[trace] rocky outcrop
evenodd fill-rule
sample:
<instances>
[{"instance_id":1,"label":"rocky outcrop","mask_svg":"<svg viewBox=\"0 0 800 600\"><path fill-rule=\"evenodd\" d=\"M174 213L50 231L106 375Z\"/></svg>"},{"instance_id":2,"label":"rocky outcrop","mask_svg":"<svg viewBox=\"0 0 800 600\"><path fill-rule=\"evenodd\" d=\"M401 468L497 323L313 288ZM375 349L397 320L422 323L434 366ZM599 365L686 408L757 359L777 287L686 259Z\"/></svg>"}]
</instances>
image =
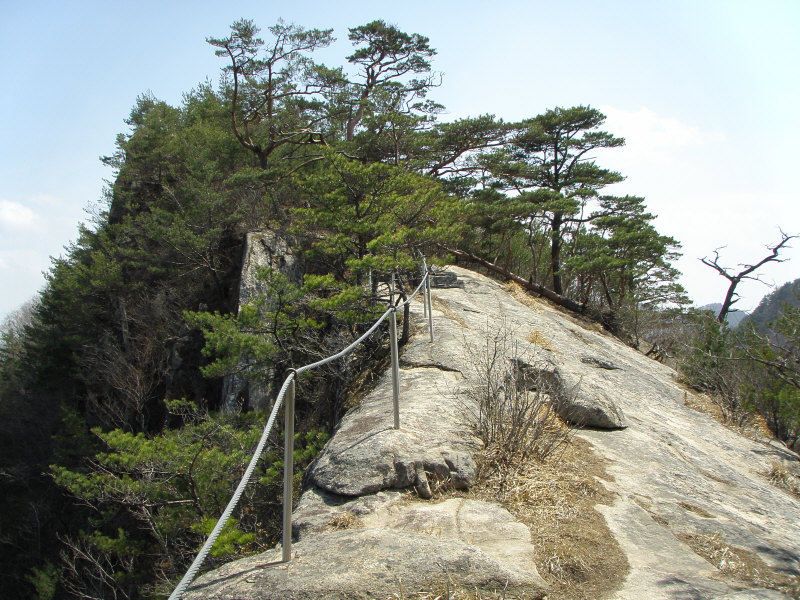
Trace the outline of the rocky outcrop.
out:
<instances>
[{"instance_id":1,"label":"rocky outcrop","mask_svg":"<svg viewBox=\"0 0 800 600\"><path fill-rule=\"evenodd\" d=\"M467 418L472 412L465 392L476 378L475 349L499 333L511 340L517 369L530 369L546 382L550 400L566 418L584 426L578 433L607 461L604 486L615 495L613 504L596 506L631 565L626 582L612 597L622 599L729 599L798 597L800 590L791 591L800 576L800 499L769 485L766 474L774 463L797 466L797 457L772 441L742 436L687 405L688 392L677 383L675 372L617 341L598 326L473 272L453 267L459 285L434 290L435 343L429 344L426 331L414 335L401 356L401 429L392 429L392 399L389 373L341 423L331 441L310 470L294 518L295 552L292 562L282 565L278 550L232 563L199 579L186 598L387 598L420 590L441 589L442 581L484 591L505 590L506 597L541 598L548 590L535 568L536 541L527 527L495 503L455 497L445 501L425 500L440 485L469 486L474 474L473 453L480 447ZM747 562L747 578L735 571L738 559ZM421 304L413 304L415 322L423 324Z\"/></svg>"},{"instance_id":2,"label":"rocky outcrop","mask_svg":"<svg viewBox=\"0 0 800 600\"><path fill-rule=\"evenodd\" d=\"M532 368L540 371L550 381L554 404L562 418L579 426L607 429L626 427L625 417L616 398L619 389L617 382L626 378L624 366L615 364L614 351L609 348L598 348L591 354L587 354L591 345L587 337L590 332L605 337L599 325L571 317L525 295L525 303L515 300L499 283L457 267L452 267L451 272L458 275L460 285L436 290L434 307L451 323L437 328L437 342L435 346L415 345L404 351L402 359L405 365L432 365L478 379L483 375L475 372L473 359L470 355L488 336L507 336L519 355Z\"/></svg>"},{"instance_id":3,"label":"rocky outcrop","mask_svg":"<svg viewBox=\"0 0 800 600\"><path fill-rule=\"evenodd\" d=\"M265 269L275 271L287 276L291 281L299 282L302 277L302 263L286 239L271 230L253 230L246 234L240 278L238 303L239 307L269 293L268 284L258 276L259 269ZM259 377L248 377L251 365L246 362L237 369L240 374L230 374L223 379L222 406L224 411L231 412L241 409L262 410L267 409L276 390L267 382L271 381L270 373L259 373Z\"/></svg>"},{"instance_id":4,"label":"rocky outcrop","mask_svg":"<svg viewBox=\"0 0 800 600\"><path fill-rule=\"evenodd\" d=\"M288 598L314 600L369 600L394 598L421 589L442 590L459 586L472 590L478 589L511 595L525 594L525 598L542 598L541 579L534 573L510 569L476 545L458 540L400 529L359 528L332 531L303 539L294 546L292 562L280 564L281 552L277 550L230 563L197 581L184 598L219 600L284 600Z\"/></svg>"},{"instance_id":5,"label":"rocky outcrop","mask_svg":"<svg viewBox=\"0 0 800 600\"><path fill-rule=\"evenodd\" d=\"M456 488L466 488L474 481L475 467L470 454L481 446L464 419L463 409L455 398L442 397L442 390L456 390L459 383L459 374L431 368L403 369L401 376L401 429L393 429L391 405L385 401L392 398L391 377L384 377L375 391L365 398L361 405L346 415L332 438L307 472L307 484L325 491L344 496L360 496L391 488L414 488L422 498L431 497L431 479L441 482L448 481Z\"/></svg>"}]
</instances>

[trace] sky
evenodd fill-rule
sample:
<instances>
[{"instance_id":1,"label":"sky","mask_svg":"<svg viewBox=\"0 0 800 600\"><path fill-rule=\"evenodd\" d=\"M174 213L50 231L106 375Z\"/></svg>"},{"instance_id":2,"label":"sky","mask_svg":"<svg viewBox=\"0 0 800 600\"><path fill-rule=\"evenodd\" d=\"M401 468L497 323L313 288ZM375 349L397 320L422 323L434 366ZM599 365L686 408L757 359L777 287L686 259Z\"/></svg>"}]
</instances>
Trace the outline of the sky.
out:
<instances>
[{"instance_id":1,"label":"sky","mask_svg":"<svg viewBox=\"0 0 800 600\"><path fill-rule=\"evenodd\" d=\"M781 233L800 234L800 196L795 185L800 88L800 2L793 0L547 1L374 1L234 2L149 0L81 1L0 0L0 319L37 294L52 257L60 256L102 201L104 187L113 174L98 158L113 153L116 134L128 132L124 122L138 95L148 92L171 104L179 105L185 92L207 80L217 83L222 63L204 39L226 36L233 21L248 17L265 30L280 19L310 28L332 28L339 41L316 58L335 67L351 52L346 29L380 18L408 32L426 35L438 53L432 65L444 78L431 97L446 106L442 121L490 113L509 121L532 117L556 106L591 105L608 116L603 129L626 139L625 147L597 152L599 165L620 171L626 179L605 192L643 196L660 232L682 242L681 281L696 305L723 301L728 282L698 260L719 250L720 263L735 272L769 254L765 246L779 242ZM800 277L800 239L780 255L788 261L761 269L762 282L742 282L738 307L751 311L771 287Z\"/></svg>"}]
</instances>

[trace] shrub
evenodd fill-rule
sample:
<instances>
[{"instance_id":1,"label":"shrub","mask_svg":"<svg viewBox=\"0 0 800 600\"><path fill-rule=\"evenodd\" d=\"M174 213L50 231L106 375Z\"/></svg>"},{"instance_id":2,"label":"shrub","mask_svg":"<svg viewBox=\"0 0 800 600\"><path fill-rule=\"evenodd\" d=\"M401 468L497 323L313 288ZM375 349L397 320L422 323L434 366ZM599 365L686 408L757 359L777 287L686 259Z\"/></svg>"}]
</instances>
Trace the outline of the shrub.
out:
<instances>
[{"instance_id":1,"label":"shrub","mask_svg":"<svg viewBox=\"0 0 800 600\"><path fill-rule=\"evenodd\" d=\"M153 437L116 430L109 432L93 429L103 446L80 470L54 465L50 468L56 482L67 490L78 506L86 507L89 529L61 536L61 583L77 596L134 597L169 588L179 579L223 511L246 468L261 433L264 415L256 412L241 414L210 415L183 400L167 403L174 416L183 419L183 426ZM273 444L262 457L255 484L249 485L234 517L227 522L211 553L210 564L273 545L280 535L282 492L282 449ZM328 438L324 433L313 431L295 436L295 460L298 471L307 466ZM302 473L295 474L297 486Z\"/></svg>"},{"instance_id":2,"label":"shrub","mask_svg":"<svg viewBox=\"0 0 800 600\"><path fill-rule=\"evenodd\" d=\"M569 438L570 428L558 418L554 404L559 401L551 375L552 367L538 357L528 344L514 339L507 325L503 324L497 329L488 331L485 341L478 345L464 341L472 371L466 375L469 384L463 393L464 407L494 463L498 465L509 465L531 458L542 461L562 446Z\"/></svg>"}]
</instances>

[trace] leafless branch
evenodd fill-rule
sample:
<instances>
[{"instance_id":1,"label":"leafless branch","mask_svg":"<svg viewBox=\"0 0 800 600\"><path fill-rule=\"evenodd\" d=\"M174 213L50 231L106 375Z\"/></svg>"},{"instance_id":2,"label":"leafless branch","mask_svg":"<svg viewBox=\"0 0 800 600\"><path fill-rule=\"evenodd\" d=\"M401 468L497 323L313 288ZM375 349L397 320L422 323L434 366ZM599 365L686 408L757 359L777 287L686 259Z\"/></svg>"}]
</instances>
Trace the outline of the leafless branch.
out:
<instances>
[{"instance_id":1,"label":"leafless branch","mask_svg":"<svg viewBox=\"0 0 800 600\"><path fill-rule=\"evenodd\" d=\"M704 264L712 268L728 280L730 284L723 304L717 316L717 320L722 323L733 304L739 301L739 296L736 292L736 288L741 281L745 279L761 281L758 275L751 275L764 265L770 262L783 262L788 259L779 258L780 251L785 248L789 248L787 244L789 240L797 238L797 235L788 235L780 229L781 239L776 245L766 246L771 253L754 264L739 264L741 270L735 274L728 268L719 264L720 256L719 251L725 247L715 248L713 260L705 256L699 260Z\"/></svg>"}]
</instances>

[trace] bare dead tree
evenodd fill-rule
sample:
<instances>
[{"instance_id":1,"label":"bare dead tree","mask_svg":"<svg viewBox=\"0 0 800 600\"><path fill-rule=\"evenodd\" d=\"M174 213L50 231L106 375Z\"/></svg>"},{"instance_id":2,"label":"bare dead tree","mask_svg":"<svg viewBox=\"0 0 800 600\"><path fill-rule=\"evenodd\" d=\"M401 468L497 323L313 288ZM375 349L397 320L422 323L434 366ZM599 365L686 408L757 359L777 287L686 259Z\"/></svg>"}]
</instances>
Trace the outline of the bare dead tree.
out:
<instances>
[{"instance_id":1,"label":"bare dead tree","mask_svg":"<svg viewBox=\"0 0 800 600\"><path fill-rule=\"evenodd\" d=\"M729 285L724 302L717 316L717 320L722 323L733 305L740 299L736 289L740 282L745 279L761 281L758 275L752 275L762 266L770 262L783 262L787 259L778 258L781 249L788 248L787 242L798 237L797 235L788 235L781 230L781 241L773 246L766 246L771 253L755 264L738 264L741 269L736 275L728 268L719 265L721 247L714 250L714 256L713 260L706 257L700 259L702 263L712 268L729 281Z\"/></svg>"}]
</instances>

